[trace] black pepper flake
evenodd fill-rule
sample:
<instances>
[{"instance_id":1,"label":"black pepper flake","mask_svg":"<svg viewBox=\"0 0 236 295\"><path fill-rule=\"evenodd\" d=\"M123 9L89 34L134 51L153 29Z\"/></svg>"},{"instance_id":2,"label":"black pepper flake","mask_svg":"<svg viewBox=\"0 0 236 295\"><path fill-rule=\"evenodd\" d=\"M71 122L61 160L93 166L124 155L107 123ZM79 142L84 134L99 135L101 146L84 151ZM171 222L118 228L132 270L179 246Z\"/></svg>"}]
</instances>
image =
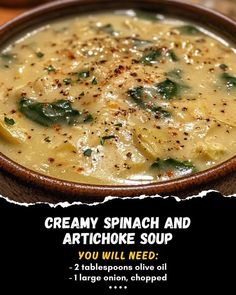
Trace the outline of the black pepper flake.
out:
<instances>
[{"instance_id":1,"label":"black pepper flake","mask_svg":"<svg viewBox=\"0 0 236 295\"><path fill-rule=\"evenodd\" d=\"M133 153L129 152L126 154L127 158L131 158L132 156L132 154Z\"/></svg>"},{"instance_id":2,"label":"black pepper flake","mask_svg":"<svg viewBox=\"0 0 236 295\"><path fill-rule=\"evenodd\" d=\"M114 70L114 72L117 76L118 75L122 73L124 69L124 66L120 65Z\"/></svg>"},{"instance_id":3,"label":"black pepper flake","mask_svg":"<svg viewBox=\"0 0 236 295\"><path fill-rule=\"evenodd\" d=\"M130 73L130 76L135 77L137 77L137 73L133 72L134 73Z\"/></svg>"}]
</instances>

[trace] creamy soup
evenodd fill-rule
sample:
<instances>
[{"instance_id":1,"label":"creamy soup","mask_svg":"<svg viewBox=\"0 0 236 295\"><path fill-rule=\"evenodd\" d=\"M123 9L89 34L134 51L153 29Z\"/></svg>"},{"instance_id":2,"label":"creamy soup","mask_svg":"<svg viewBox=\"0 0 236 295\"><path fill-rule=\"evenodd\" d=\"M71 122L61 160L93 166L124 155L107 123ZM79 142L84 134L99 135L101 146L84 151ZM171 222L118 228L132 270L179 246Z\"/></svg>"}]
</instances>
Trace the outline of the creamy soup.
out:
<instances>
[{"instance_id":1,"label":"creamy soup","mask_svg":"<svg viewBox=\"0 0 236 295\"><path fill-rule=\"evenodd\" d=\"M24 166L45 175L76 182L98 184L136 184L173 179L207 169L234 156L236 151L236 51L225 41L204 29L191 23L140 12L129 11L121 13L104 13L63 19L38 28L2 49L0 56L0 151L11 159Z\"/></svg>"}]
</instances>

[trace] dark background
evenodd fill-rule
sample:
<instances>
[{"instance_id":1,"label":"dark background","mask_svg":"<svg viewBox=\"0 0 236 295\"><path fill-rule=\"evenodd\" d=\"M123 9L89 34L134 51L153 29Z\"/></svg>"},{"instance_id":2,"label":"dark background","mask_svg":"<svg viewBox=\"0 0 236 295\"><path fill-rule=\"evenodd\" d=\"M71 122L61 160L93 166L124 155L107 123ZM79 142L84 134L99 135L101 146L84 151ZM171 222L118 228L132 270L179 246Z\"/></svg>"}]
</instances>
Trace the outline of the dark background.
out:
<instances>
[{"instance_id":1,"label":"dark background","mask_svg":"<svg viewBox=\"0 0 236 295\"><path fill-rule=\"evenodd\" d=\"M161 198L131 199L117 199L95 206L82 205L65 208L60 207L52 208L44 204L27 207L8 203L5 199L0 199L0 228L1 232L0 241L0 289L5 285L8 289L7 295L12 288L22 291L39 289L46 291L50 289L57 290L64 288L73 292L64 294L84 294L93 290L101 294L114 293L129 294L136 290L158 294L159 290L172 290L184 292L184 290L198 290L204 292L203 290L223 287L227 295L226 289L235 287L236 215L236 198L226 198L217 193L210 193L205 197L178 202L173 198L165 199ZM162 219L170 216L174 217L189 216L192 221L190 228L186 229L171 230L174 236L173 240L167 245L141 245L101 246L61 245L66 230L45 230L44 221L47 216L97 216L102 217L111 216L158 216ZM157 263L168 262L168 281L151 284L135 283L128 284L127 290L109 290L108 283L96 284L73 282L68 279L71 274L69 267L75 263L79 263L76 252L83 249L96 251L109 250L125 251L134 250L148 250L158 252L160 257ZM97 231L105 231L100 227ZM156 264L151 260L150 264ZM102 262L107 263L112 264L112 262Z\"/></svg>"}]
</instances>

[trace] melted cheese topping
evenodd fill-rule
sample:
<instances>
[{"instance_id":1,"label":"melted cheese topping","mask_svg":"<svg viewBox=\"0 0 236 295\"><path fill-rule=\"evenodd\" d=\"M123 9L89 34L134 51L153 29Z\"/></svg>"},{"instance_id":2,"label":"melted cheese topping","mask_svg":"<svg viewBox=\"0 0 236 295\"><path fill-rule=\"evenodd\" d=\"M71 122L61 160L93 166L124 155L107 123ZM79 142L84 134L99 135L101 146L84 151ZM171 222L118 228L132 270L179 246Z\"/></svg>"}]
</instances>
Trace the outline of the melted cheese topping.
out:
<instances>
[{"instance_id":1,"label":"melted cheese topping","mask_svg":"<svg viewBox=\"0 0 236 295\"><path fill-rule=\"evenodd\" d=\"M128 15L107 13L61 20L42 27L26 35L2 50L0 57L0 151L18 163L33 170L56 178L83 183L102 184L137 184L166 180L209 168L234 156L236 148L236 55L232 48L205 30L180 21L168 19L155 19L155 15L143 15L130 11Z\"/></svg>"}]
</instances>

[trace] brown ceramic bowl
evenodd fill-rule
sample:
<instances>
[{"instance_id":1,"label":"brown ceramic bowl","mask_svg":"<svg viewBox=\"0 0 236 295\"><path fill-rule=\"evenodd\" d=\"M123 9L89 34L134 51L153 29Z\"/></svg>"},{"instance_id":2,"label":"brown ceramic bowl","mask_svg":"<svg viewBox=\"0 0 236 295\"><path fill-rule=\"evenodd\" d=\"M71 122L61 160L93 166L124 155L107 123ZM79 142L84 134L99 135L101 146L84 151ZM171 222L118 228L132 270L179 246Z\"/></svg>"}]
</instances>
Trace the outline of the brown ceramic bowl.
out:
<instances>
[{"instance_id":1,"label":"brown ceramic bowl","mask_svg":"<svg viewBox=\"0 0 236 295\"><path fill-rule=\"evenodd\" d=\"M211 169L178 179L162 182L143 185L129 186L130 185L120 186L91 185L69 182L45 176L25 168L14 162L0 153L0 193L3 195L18 201L24 202L46 201L55 202L63 200L68 201L74 200L87 202L103 200L105 196L112 195L121 197L136 196L144 194L149 195L159 194L164 195L176 195L181 197L185 197L198 192L211 189L219 190L224 194L232 194L236 192L236 184L235 180L236 172L236 156L227 161ZM11 21L0 28L0 42L2 44L37 25L60 17L101 10L118 9L144 9L163 14L185 19L199 23L236 43L236 23L231 19L216 12L198 6L176 1L140 0L113 1L107 0L70 0L54 2L35 9Z\"/></svg>"}]
</instances>

